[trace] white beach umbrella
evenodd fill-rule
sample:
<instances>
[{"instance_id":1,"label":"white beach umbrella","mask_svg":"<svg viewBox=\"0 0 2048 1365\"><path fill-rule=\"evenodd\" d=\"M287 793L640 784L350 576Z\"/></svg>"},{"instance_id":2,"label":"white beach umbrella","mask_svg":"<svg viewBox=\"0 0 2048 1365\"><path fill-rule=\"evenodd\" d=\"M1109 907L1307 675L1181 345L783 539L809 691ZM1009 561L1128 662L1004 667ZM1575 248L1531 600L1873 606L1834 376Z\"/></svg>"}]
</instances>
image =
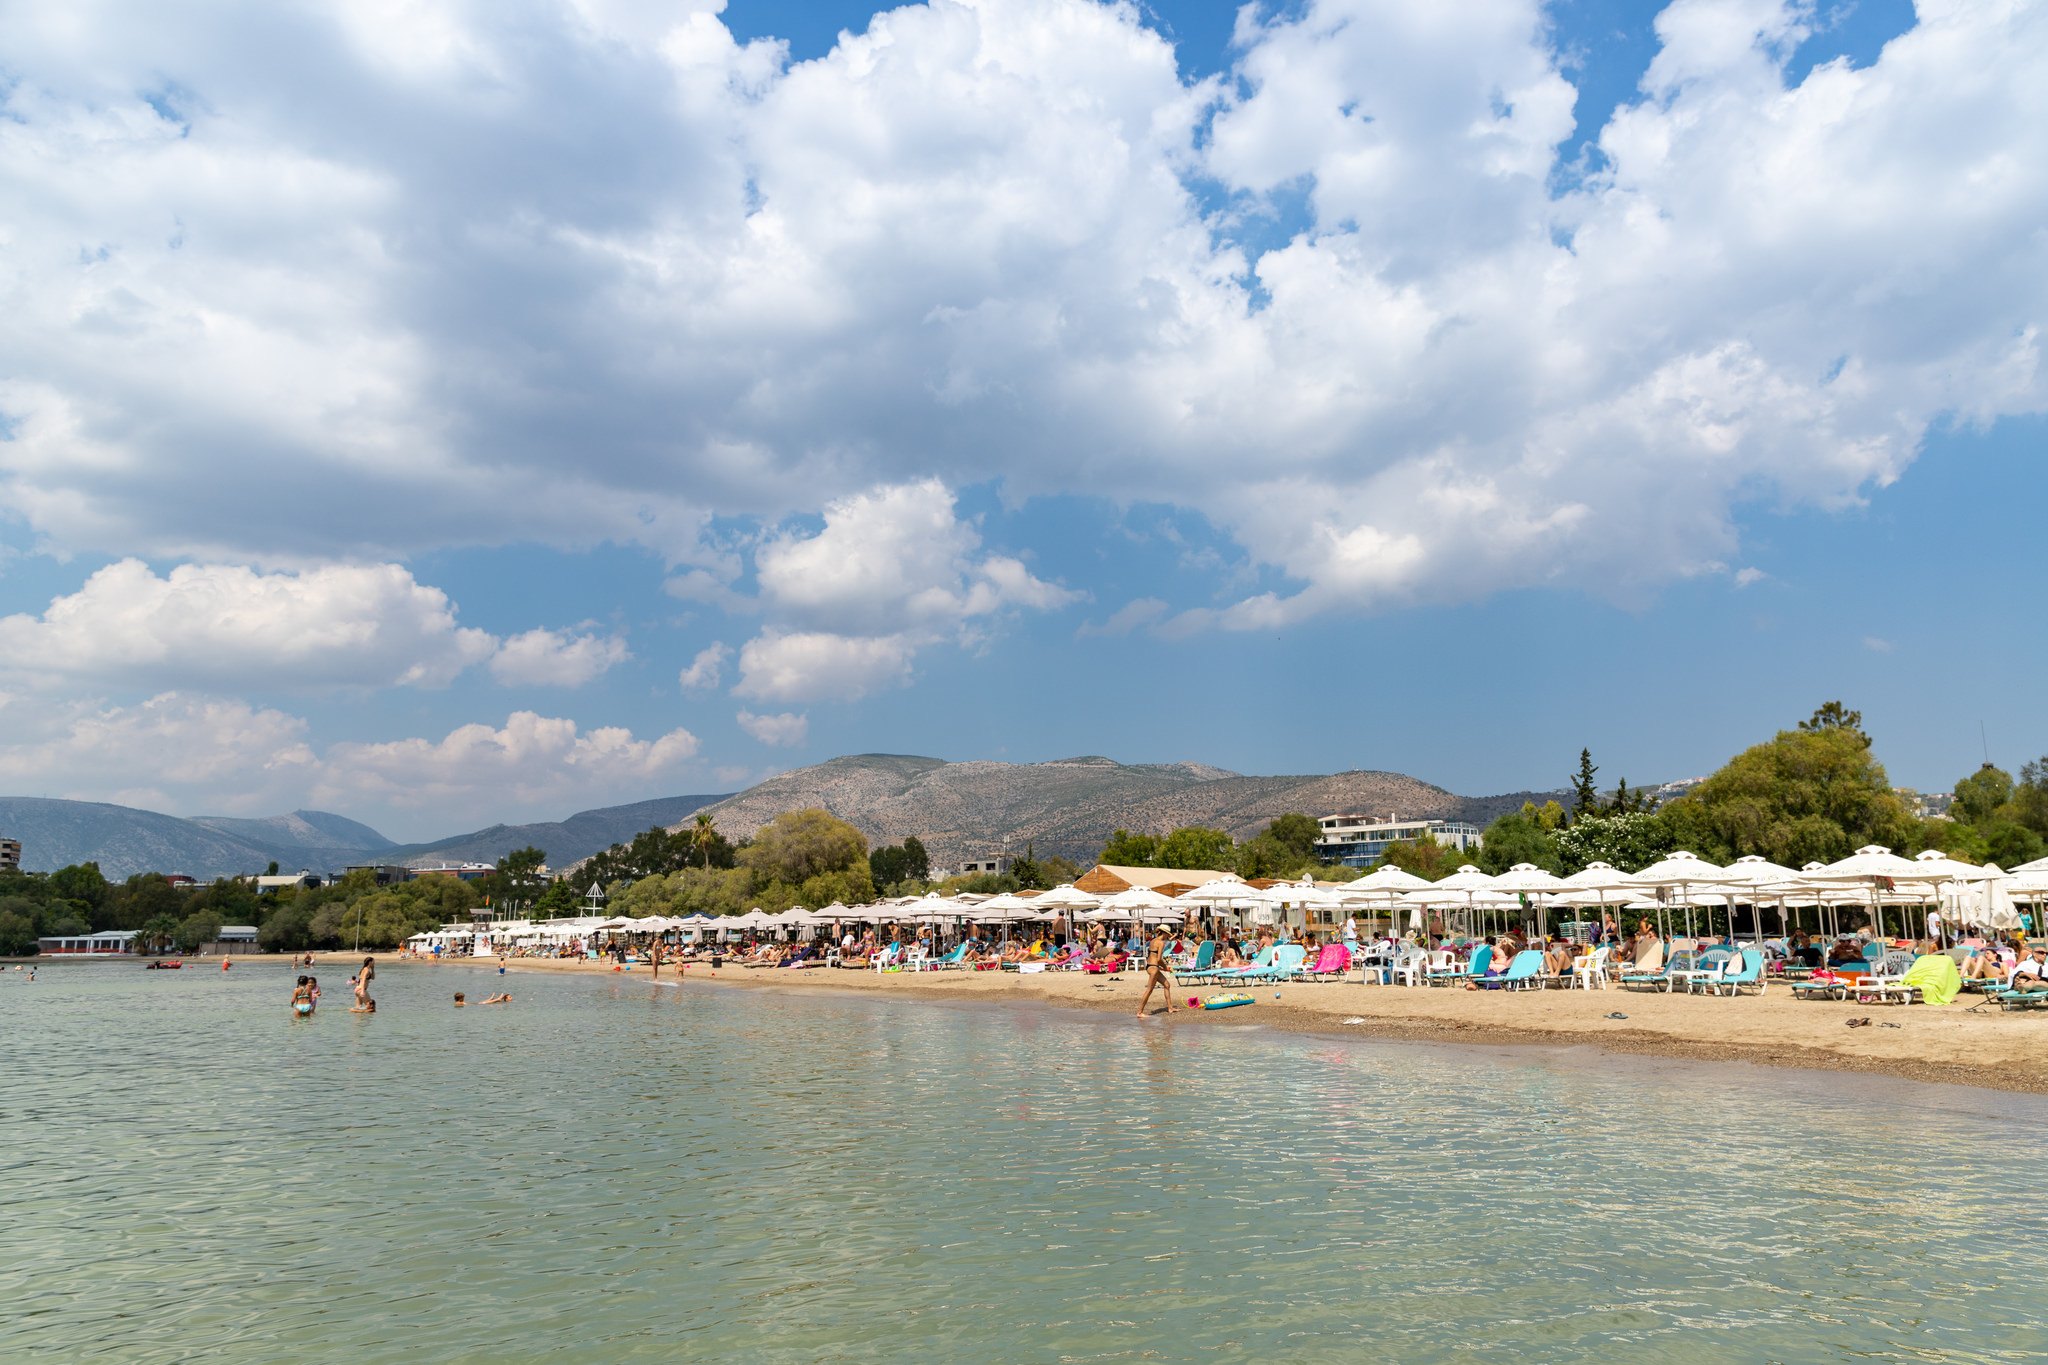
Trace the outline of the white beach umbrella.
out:
<instances>
[{"instance_id":1,"label":"white beach umbrella","mask_svg":"<svg viewBox=\"0 0 2048 1365\"><path fill-rule=\"evenodd\" d=\"M1033 903L1036 907L1063 910L1080 910L1094 908L1102 903L1102 898L1091 893L1079 890L1070 884L1063 884L1034 898Z\"/></svg>"},{"instance_id":2,"label":"white beach umbrella","mask_svg":"<svg viewBox=\"0 0 2048 1365\"><path fill-rule=\"evenodd\" d=\"M1680 901L1687 905L1688 937L1692 937L1692 924L1690 891L1695 886L1707 888L1739 879L1720 866L1699 858L1689 851L1678 850L1656 863L1629 876L1630 883L1636 887L1668 888L1677 887Z\"/></svg>"},{"instance_id":3,"label":"white beach umbrella","mask_svg":"<svg viewBox=\"0 0 2048 1365\"><path fill-rule=\"evenodd\" d=\"M1253 889L1241 879L1234 876L1226 876L1207 881L1183 893L1177 898L1182 904L1214 908L1228 908L1250 903L1246 898L1254 894Z\"/></svg>"},{"instance_id":4,"label":"white beach umbrella","mask_svg":"<svg viewBox=\"0 0 2048 1365\"><path fill-rule=\"evenodd\" d=\"M1735 898L1746 898L1753 908L1757 937L1761 940L1761 916L1759 901L1766 899L1775 899L1780 913L1781 930L1788 930L1784 896L1767 893L1764 888L1776 888L1797 880L1798 874L1792 870L1754 854L1741 856L1725 869L1734 876L1729 883L1731 912ZM1731 913L1731 935L1734 929Z\"/></svg>"},{"instance_id":5,"label":"white beach umbrella","mask_svg":"<svg viewBox=\"0 0 2048 1365\"><path fill-rule=\"evenodd\" d=\"M1382 906L1388 908L1391 930L1398 934L1400 927L1400 898L1405 892L1428 889L1432 883L1393 864L1381 863L1365 876L1344 885L1339 891L1340 898L1348 905L1373 907ZM1411 910L1410 925L1411 929L1423 927L1423 906L1416 905Z\"/></svg>"},{"instance_id":6,"label":"white beach umbrella","mask_svg":"<svg viewBox=\"0 0 2048 1365\"><path fill-rule=\"evenodd\" d=\"M1495 891L1513 896L1551 897L1567 889L1566 884L1561 878L1536 865L1524 862L1514 865L1506 872L1495 876L1492 883ZM1547 915L1543 912L1547 902L1539 902L1539 931L1547 938Z\"/></svg>"},{"instance_id":7,"label":"white beach umbrella","mask_svg":"<svg viewBox=\"0 0 2048 1365\"><path fill-rule=\"evenodd\" d=\"M1405 897L1411 904L1430 906L1464 906L1468 911L1477 908L1475 899L1479 893L1492 890L1493 880L1474 866L1467 864L1448 876L1407 893Z\"/></svg>"},{"instance_id":8,"label":"white beach umbrella","mask_svg":"<svg viewBox=\"0 0 2048 1365\"><path fill-rule=\"evenodd\" d=\"M1837 882L1861 886L1869 889L1873 926L1879 938L1883 938L1882 893L1898 882L1917 880L1918 868L1914 861L1895 854L1887 847L1873 844L1858 849L1854 854L1804 874L1809 881Z\"/></svg>"},{"instance_id":9,"label":"white beach umbrella","mask_svg":"<svg viewBox=\"0 0 2048 1365\"><path fill-rule=\"evenodd\" d=\"M1112 909L1138 914L1147 911L1173 907L1176 903L1174 899L1150 888L1132 887L1108 897L1102 903L1102 909Z\"/></svg>"}]
</instances>

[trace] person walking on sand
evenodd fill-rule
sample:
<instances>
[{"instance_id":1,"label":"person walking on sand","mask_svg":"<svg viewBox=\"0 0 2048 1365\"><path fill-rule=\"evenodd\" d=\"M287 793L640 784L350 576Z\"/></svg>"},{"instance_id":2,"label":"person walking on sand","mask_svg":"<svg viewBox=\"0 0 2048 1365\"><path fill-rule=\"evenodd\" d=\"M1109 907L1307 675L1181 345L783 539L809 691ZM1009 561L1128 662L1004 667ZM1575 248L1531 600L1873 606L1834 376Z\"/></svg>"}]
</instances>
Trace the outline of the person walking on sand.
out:
<instances>
[{"instance_id":1,"label":"person walking on sand","mask_svg":"<svg viewBox=\"0 0 2048 1365\"><path fill-rule=\"evenodd\" d=\"M1171 1014L1174 1010L1172 995L1174 987L1169 981L1170 971L1167 961L1168 934L1164 925L1155 926L1146 954L1146 986L1137 1011L1137 1017L1147 1017L1150 998L1155 988L1161 990L1165 1003L1165 1012Z\"/></svg>"}]
</instances>

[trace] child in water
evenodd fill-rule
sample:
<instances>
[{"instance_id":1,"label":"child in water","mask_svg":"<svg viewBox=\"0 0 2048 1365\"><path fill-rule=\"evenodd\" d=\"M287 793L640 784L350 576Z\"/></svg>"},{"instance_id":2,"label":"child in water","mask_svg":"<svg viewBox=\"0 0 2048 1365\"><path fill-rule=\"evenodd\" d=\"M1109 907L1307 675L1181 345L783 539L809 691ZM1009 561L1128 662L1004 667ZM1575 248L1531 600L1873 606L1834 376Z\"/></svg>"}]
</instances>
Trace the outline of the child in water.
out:
<instances>
[{"instance_id":1,"label":"child in water","mask_svg":"<svg viewBox=\"0 0 2048 1365\"><path fill-rule=\"evenodd\" d=\"M464 1007L466 1003L464 992L458 991L454 993L453 1000L454 1007Z\"/></svg>"}]
</instances>

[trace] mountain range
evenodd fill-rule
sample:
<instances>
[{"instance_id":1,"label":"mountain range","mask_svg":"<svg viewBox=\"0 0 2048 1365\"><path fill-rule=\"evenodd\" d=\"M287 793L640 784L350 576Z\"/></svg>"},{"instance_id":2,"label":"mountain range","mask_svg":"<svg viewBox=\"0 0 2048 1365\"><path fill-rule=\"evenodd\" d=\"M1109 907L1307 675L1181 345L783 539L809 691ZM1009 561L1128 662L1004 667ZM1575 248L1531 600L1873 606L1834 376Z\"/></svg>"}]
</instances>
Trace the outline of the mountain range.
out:
<instances>
[{"instance_id":1,"label":"mountain range","mask_svg":"<svg viewBox=\"0 0 2048 1365\"><path fill-rule=\"evenodd\" d=\"M844 757L774 777L708 808L716 824L731 837L751 831L784 810L823 807L861 829L872 842L895 843L912 834L924 843L935 867L958 867L963 860L1003 853L1065 856L1087 866L1115 828L1160 834L1183 825L1208 825L1244 839L1283 813L1352 813L1469 820L1482 825L1528 800L1545 801L1562 792L1525 792L1468 798L1399 773L1356 770L1329 775L1249 776L1198 763L1127 765L1096 755L1040 763L950 762L927 757L871 754Z\"/></svg>"},{"instance_id":2,"label":"mountain range","mask_svg":"<svg viewBox=\"0 0 2048 1365\"><path fill-rule=\"evenodd\" d=\"M1541 802L1561 792L1521 792L1470 798L1396 772L1351 771L1325 775L1249 776L1198 763L1123 764L1099 755L1025 764L872 754L843 757L776 776L736 795L685 795L582 811L557 822L499 825L426 843L398 844L366 825L335 814L307 810L267 818L179 817L103 803L0 796L0 834L22 840L24 869L45 871L90 859L115 880L143 871L181 872L201 879L260 872L273 860L285 871L332 872L350 865L493 861L528 844L544 850L552 867L564 868L654 826L679 828L707 808L720 829L737 841L786 810L821 806L858 827L876 844L919 836L937 868L955 868L965 859L1031 850L1088 864L1115 828L1160 834L1185 824L1216 827L1244 839L1281 813L1348 813L1486 821L1531 799Z\"/></svg>"},{"instance_id":3,"label":"mountain range","mask_svg":"<svg viewBox=\"0 0 2048 1365\"><path fill-rule=\"evenodd\" d=\"M273 860L284 870L326 873L365 863L422 865L444 862L492 862L513 849L530 845L542 848L555 866L565 866L654 826L674 824L723 796L711 794L665 798L580 812L558 822L495 826L426 843L398 844L367 825L331 813L306 810L265 818L179 817L112 804L41 798L0 797L0 835L21 840L23 869L46 872L73 863L97 860L105 876L117 881L146 870L181 873L202 879L261 872Z\"/></svg>"}]
</instances>

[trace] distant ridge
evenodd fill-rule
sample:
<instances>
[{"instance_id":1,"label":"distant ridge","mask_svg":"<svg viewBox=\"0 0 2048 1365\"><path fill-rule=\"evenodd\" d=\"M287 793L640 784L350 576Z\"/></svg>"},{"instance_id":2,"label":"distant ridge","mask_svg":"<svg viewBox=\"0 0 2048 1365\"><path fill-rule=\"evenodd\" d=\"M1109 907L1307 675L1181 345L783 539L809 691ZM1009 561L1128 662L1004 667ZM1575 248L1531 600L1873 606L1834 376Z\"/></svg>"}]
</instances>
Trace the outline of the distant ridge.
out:
<instances>
[{"instance_id":1,"label":"distant ridge","mask_svg":"<svg viewBox=\"0 0 2048 1365\"><path fill-rule=\"evenodd\" d=\"M872 841L892 843L916 834L940 867L1007 848L1090 862L1114 828L1160 833L1187 824L1209 825L1246 838L1279 814L1352 812L1486 821L1525 802L1564 796L1561 790L1466 798L1404 774L1364 770L1325 775L1248 776L1203 763L1125 764L1096 754L1039 763L953 762L912 754L847 755L771 778L739 794L682 795L581 811L560 821L498 825L429 842L400 845L365 824L328 812L302 810L272 817L179 817L106 803L31 797L0 797L0 834L22 840L24 870L49 871L71 863L94 861L115 881L142 872L183 873L201 879L262 872L273 860L285 871L329 872L362 863L494 862L515 848L537 845L555 868L565 868L651 827L679 827L707 808L726 836L737 841L786 810L820 805L859 827Z\"/></svg>"},{"instance_id":2,"label":"distant ridge","mask_svg":"<svg viewBox=\"0 0 2048 1365\"><path fill-rule=\"evenodd\" d=\"M446 862L493 862L516 847L541 846L553 866L565 866L652 827L673 824L725 796L708 794L665 798L583 811L558 822L496 826L424 844L398 845L373 828L330 812L307 811L262 818L208 816L184 818L112 804L29 797L0 797L0 833L22 841L24 871L51 871L70 864L97 860L105 877L118 881L141 872L183 873L202 880L263 872L273 860L285 871L331 872L366 863L418 865Z\"/></svg>"},{"instance_id":3,"label":"distant ridge","mask_svg":"<svg viewBox=\"0 0 2048 1365\"><path fill-rule=\"evenodd\" d=\"M1042 763L953 762L913 755L869 754L847 756L777 776L709 808L714 819L729 839L748 834L784 810L817 805L847 820L875 841L894 843L911 834L921 838L939 867L1007 848L1091 861L1114 828L1157 833L1190 824L1217 827L1243 839L1282 813L1359 812L1486 822L1528 800L1545 801L1562 792L1527 792L1465 798L1403 774L1365 770L1326 775L1255 777L1200 763L1126 765L1096 754Z\"/></svg>"},{"instance_id":4,"label":"distant ridge","mask_svg":"<svg viewBox=\"0 0 2048 1365\"><path fill-rule=\"evenodd\" d=\"M493 862L514 849L531 846L544 850L551 866L559 870L651 828L671 826L688 819L698 810L728 798L725 794L708 794L659 798L626 805L582 811L557 822L496 826L430 843L390 847L382 856L383 860L414 866L446 862Z\"/></svg>"}]
</instances>

